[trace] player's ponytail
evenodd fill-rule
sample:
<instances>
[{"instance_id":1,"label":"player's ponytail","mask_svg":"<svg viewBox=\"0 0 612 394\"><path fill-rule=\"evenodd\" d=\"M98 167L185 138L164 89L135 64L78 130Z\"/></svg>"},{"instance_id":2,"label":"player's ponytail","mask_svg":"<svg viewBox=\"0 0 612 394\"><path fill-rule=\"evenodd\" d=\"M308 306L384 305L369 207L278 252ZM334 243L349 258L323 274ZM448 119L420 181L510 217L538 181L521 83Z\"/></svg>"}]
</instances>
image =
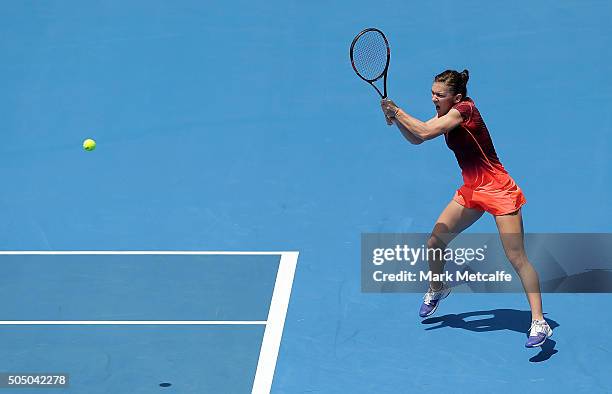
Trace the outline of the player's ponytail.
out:
<instances>
[{"instance_id":1,"label":"player's ponytail","mask_svg":"<svg viewBox=\"0 0 612 394\"><path fill-rule=\"evenodd\" d=\"M454 70L447 70L437 75L434 80L436 82L440 82L444 83L448 86L450 91L454 94L462 94L462 99L465 99L467 96L467 83L469 79L469 72L466 68L460 73Z\"/></svg>"},{"instance_id":2,"label":"player's ponytail","mask_svg":"<svg viewBox=\"0 0 612 394\"><path fill-rule=\"evenodd\" d=\"M466 69L464 69L460 74L462 78L463 85L466 87L467 83L469 79L469 71Z\"/></svg>"}]
</instances>

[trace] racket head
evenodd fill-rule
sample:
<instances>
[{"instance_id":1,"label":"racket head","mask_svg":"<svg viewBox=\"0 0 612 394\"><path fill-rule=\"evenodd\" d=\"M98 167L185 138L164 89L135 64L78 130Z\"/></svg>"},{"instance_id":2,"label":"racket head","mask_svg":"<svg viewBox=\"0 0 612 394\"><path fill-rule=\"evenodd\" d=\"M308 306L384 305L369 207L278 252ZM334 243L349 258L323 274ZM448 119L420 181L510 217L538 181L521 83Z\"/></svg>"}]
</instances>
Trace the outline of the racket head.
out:
<instances>
[{"instance_id":1,"label":"racket head","mask_svg":"<svg viewBox=\"0 0 612 394\"><path fill-rule=\"evenodd\" d=\"M362 79L369 83L373 83L383 77L386 77L390 61L390 50L388 40L381 30L374 28L367 28L362 31L354 38L350 48L350 54L351 64L356 74ZM386 95L386 82L385 84L385 97Z\"/></svg>"}]
</instances>

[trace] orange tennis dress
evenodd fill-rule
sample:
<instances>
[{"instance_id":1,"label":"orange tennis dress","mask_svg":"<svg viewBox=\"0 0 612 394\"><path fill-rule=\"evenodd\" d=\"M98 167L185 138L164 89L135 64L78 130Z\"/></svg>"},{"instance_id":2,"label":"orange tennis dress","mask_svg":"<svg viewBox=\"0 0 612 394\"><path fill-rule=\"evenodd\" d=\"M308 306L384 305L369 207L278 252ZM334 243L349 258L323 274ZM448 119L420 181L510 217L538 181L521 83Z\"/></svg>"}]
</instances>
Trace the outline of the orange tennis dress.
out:
<instances>
[{"instance_id":1,"label":"orange tennis dress","mask_svg":"<svg viewBox=\"0 0 612 394\"><path fill-rule=\"evenodd\" d=\"M452 107L461 113L463 121L460 125L445 134L446 144L454 153L461 169L464 183L456 192L453 199L463 206L486 211L494 215L503 215L515 212L526 202L523 192L504 168L497 156L488 130L481 116L472 99L468 97Z\"/></svg>"}]
</instances>

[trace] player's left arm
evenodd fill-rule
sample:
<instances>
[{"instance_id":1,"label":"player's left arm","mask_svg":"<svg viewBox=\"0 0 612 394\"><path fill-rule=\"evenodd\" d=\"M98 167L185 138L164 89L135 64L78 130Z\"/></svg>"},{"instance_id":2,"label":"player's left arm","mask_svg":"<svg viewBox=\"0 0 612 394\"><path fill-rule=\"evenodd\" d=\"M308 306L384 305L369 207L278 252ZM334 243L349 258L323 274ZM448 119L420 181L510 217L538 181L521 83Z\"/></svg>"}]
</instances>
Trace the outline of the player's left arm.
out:
<instances>
[{"instance_id":1,"label":"player's left arm","mask_svg":"<svg viewBox=\"0 0 612 394\"><path fill-rule=\"evenodd\" d=\"M400 124L406 129L419 138L425 141L435 138L453 129L463 122L460 112L456 109L452 109L445 115L431 119L426 122L421 121L413 117L401 109L398 109L394 117L395 121Z\"/></svg>"},{"instance_id":2,"label":"player's left arm","mask_svg":"<svg viewBox=\"0 0 612 394\"><path fill-rule=\"evenodd\" d=\"M391 100L386 99L381 101L382 110L388 118L393 120L396 125L401 129L409 132L419 139L423 141L432 139L453 129L459 125L463 120L459 111L455 109L451 109L446 115L441 116L437 116L425 122L419 120L413 117L401 109Z\"/></svg>"}]
</instances>

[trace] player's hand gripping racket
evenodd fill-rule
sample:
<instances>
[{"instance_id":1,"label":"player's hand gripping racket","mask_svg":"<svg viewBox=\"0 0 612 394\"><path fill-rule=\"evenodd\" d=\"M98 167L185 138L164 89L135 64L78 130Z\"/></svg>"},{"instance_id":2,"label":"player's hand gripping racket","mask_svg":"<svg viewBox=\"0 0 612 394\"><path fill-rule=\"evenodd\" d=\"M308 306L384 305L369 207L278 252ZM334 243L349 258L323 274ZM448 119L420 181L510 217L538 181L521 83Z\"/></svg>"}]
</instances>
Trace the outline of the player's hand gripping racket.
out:
<instances>
[{"instance_id":1,"label":"player's hand gripping racket","mask_svg":"<svg viewBox=\"0 0 612 394\"><path fill-rule=\"evenodd\" d=\"M360 32L353 40L350 49L350 57L352 66L357 75L372 86L377 92L383 100L387 98L387 76L390 60L390 50L388 41L383 32L375 28L369 28ZM383 92L373 83L383 78ZM392 124L389 118L387 118L387 123Z\"/></svg>"}]
</instances>

